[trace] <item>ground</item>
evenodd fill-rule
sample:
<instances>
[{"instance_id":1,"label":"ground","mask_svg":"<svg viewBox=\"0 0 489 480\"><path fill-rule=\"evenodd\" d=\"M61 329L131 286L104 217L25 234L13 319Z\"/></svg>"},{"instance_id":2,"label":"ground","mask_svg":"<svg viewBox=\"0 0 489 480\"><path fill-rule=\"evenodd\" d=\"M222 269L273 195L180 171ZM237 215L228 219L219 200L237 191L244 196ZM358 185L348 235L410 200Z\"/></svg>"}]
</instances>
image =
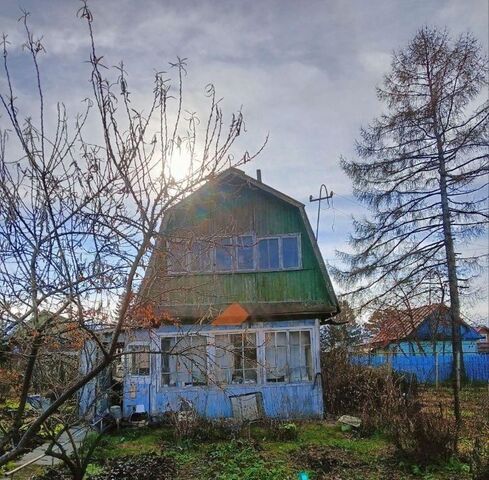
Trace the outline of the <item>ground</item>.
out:
<instances>
[{"instance_id":1,"label":"ground","mask_svg":"<svg viewBox=\"0 0 489 480\"><path fill-rule=\"evenodd\" d=\"M465 422L462 434L460 460L453 459L445 464L422 467L405 461L396 454L394 447L383 434L377 433L364 438L351 431L345 431L331 419L322 421L289 423L253 424L238 432L220 431L207 423L192 440L187 439L175 440L174 432L171 427L128 429L113 432L104 437L89 468L89 474L98 474L107 463L114 459L151 452L171 458L176 465L176 474L170 477L175 480L278 480L297 479L300 472L307 472L310 479L347 480L423 479L428 480L470 480L469 459L474 439L489 422L489 389L485 387L464 389L462 398L463 414ZM450 409L451 400L449 388L431 389L422 390L421 397L425 409ZM32 466L16 476L14 480L25 480L39 471L39 467ZM489 431L486 438L489 443Z\"/></svg>"}]
</instances>

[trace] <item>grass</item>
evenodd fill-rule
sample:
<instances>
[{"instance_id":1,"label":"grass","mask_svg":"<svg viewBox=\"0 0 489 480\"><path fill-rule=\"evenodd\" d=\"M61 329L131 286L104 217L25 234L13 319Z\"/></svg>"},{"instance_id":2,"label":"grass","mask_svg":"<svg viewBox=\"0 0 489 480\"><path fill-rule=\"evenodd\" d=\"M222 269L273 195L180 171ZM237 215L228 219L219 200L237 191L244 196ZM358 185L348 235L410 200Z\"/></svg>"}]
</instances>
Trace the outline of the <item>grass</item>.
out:
<instances>
[{"instance_id":1,"label":"grass","mask_svg":"<svg viewBox=\"0 0 489 480\"><path fill-rule=\"evenodd\" d=\"M133 430L125 430L108 435L96 452L96 460L92 468L102 465L104 459L149 452L154 452L174 458L180 471L175 480L215 480L279 480L296 479L299 471L307 471L312 480L326 479L330 473L341 473L341 480L420 479L433 480L468 479L467 466L457 462L441 466L434 466L423 470L414 465L407 464L396 458L392 447L386 438L379 433L367 438L361 438L350 432L343 432L338 425L326 422L305 422L299 424L297 440L275 441L266 436L266 429L260 426L252 426L242 439L208 442L174 442L170 430L166 428Z\"/></svg>"},{"instance_id":2,"label":"grass","mask_svg":"<svg viewBox=\"0 0 489 480\"><path fill-rule=\"evenodd\" d=\"M344 432L336 423L323 421L297 423L297 438L282 440L277 429L269 425L252 425L241 432L238 438L222 440L217 435L203 436L196 440L175 441L170 427L131 429L121 429L105 436L96 450L87 476L99 474L108 460L126 456L134 456L151 452L171 457L175 460L179 471L174 480L290 480L298 478L298 472L307 471L311 480L333 479L350 480L417 480L470 480L468 455L476 435L480 436L484 414L489 421L489 395L487 387L465 389L462 393L462 402L465 421L461 441L461 459L452 459L444 465L432 465L423 468L409 463L396 456L394 447L385 436L379 433L363 438L353 432ZM436 390L428 389L421 391L422 407L427 410L443 409L449 412L451 407L451 393L449 387ZM15 480L25 480L39 471L39 466L23 472ZM213 434L213 427L208 427L208 432Z\"/></svg>"}]
</instances>

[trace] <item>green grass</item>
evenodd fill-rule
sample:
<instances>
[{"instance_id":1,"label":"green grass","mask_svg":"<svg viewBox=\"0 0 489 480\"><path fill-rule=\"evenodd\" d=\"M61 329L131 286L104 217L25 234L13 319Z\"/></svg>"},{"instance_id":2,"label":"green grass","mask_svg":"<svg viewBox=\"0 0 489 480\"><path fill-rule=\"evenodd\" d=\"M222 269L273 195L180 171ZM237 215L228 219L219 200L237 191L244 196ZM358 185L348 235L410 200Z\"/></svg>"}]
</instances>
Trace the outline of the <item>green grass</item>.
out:
<instances>
[{"instance_id":1,"label":"green grass","mask_svg":"<svg viewBox=\"0 0 489 480\"><path fill-rule=\"evenodd\" d=\"M470 478L465 474L466 466L455 463L441 467L437 465L427 469L421 469L416 466L404 463L393 456L393 448L386 438L379 434L366 438L361 438L349 432L343 432L339 426L325 422L307 422L299 424L299 434L297 439L287 441L275 440L265 426L253 426L242 433L243 438L236 440L205 442L188 441L178 442L173 440L171 432L168 428L124 430L106 436L96 451L96 464L102 464L104 459L150 452L154 452L174 458L178 466L180 474L175 480L281 480L296 479L299 471L309 471L311 480L321 478L321 471L310 467L306 451L315 448L325 452L328 457L339 461L342 480L418 479L429 480L447 480L453 478L455 469L460 480Z\"/></svg>"},{"instance_id":2,"label":"green grass","mask_svg":"<svg viewBox=\"0 0 489 480\"><path fill-rule=\"evenodd\" d=\"M292 440L278 440L275 434L276 430L257 425L244 429L239 438L215 441L175 441L169 428L124 429L104 436L96 451L86 476L100 474L106 461L117 457L132 456L152 452L174 458L178 468L177 480L295 480L300 470L309 472L311 480L318 480L322 478L340 478L344 480L382 480L388 478L392 480L450 480L454 478L468 480L467 465L454 460L442 466L432 466L422 469L415 465L403 462L394 456L394 449L387 439L379 433L367 438L362 438L351 432L343 432L339 426L326 422L298 422L298 437ZM331 472L324 470L323 463L334 468ZM30 476L21 476L19 480L26 479Z\"/></svg>"}]
</instances>

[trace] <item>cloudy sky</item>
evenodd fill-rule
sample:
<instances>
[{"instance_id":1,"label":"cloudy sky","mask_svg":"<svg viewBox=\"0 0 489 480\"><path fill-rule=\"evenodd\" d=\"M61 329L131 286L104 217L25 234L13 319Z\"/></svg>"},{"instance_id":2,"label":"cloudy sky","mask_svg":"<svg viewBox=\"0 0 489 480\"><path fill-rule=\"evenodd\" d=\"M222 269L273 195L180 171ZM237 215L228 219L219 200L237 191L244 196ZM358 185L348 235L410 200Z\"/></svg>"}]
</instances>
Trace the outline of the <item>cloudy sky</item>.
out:
<instances>
[{"instance_id":1,"label":"cloudy sky","mask_svg":"<svg viewBox=\"0 0 489 480\"><path fill-rule=\"evenodd\" d=\"M206 84L212 82L223 101L224 112L230 114L241 107L245 116L247 133L238 145L251 151L259 146L268 133L270 137L267 147L257 160L244 169L252 175L260 167L265 182L307 204L310 194L317 196L321 182L335 192L332 207L323 209L320 232L320 245L326 261L334 262L334 249L344 249L351 229L351 216L361 214L363 208L351 197L351 183L338 167L340 155L352 159L359 128L380 112L374 89L388 70L392 51L405 45L422 25L446 26L453 35L470 30L488 49L488 0L212 0L94 0L89 4L95 19L94 26L98 48L108 66L124 60L129 76L130 89L142 103L151 96L154 70L166 70L175 56L188 57L187 99L198 111L205 106L203 92ZM36 34L42 35L46 51L42 60L43 78L48 102L64 101L72 112L82 109L80 101L88 95L89 66L85 62L89 55L86 25L75 16L81 2L74 0L1 0L0 27L8 35L18 95L29 100L33 77L21 52L22 32L18 19L21 7L31 12L30 22ZM478 315L488 315L487 295L471 310ZM317 203L307 207L311 221L315 225ZM480 254L488 249L486 239L473 247Z\"/></svg>"}]
</instances>

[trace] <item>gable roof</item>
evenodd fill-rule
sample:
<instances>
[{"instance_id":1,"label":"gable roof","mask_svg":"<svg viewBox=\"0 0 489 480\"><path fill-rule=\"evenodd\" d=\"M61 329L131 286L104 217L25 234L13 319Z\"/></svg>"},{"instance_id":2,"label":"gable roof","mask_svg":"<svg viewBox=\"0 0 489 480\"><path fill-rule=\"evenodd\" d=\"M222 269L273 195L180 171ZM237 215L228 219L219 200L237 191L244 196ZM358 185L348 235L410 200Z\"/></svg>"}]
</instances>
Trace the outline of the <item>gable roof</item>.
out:
<instances>
[{"instance_id":1,"label":"gable roof","mask_svg":"<svg viewBox=\"0 0 489 480\"><path fill-rule=\"evenodd\" d=\"M423 328L422 325L428 320L434 321L435 332L439 333L450 328L451 324L449 314L450 310L445 304L433 304L414 308L407 310L384 310L375 312L370 322L379 326L379 331L369 343L376 346L384 346L390 343L411 339L416 339L416 334ZM467 331L475 334L470 336L471 338L477 336L476 330L464 321L462 319L462 325ZM427 332L423 332L421 336L424 338Z\"/></svg>"},{"instance_id":2,"label":"gable roof","mask_svg":"<svg viewBox=\"0 0 489 480\"><path fill-rule=\"evenodd\" d=\"M235 168L230 168L210 179L207 183L206 183L168 210L162 223L160 230L161 237L157 242L163 242L163 238L172 230L172 217L176 216L180 209L200 208L201 202L209 190L218 189L222 185L238 183L248 187L253 191L257 191L275 198L296 210L306 236L309 241L322 281L330 299L329 303L305 302L301 305L293 302L276 302L272 309L271 303L267 305L262 304L248 303L237 298L231 299L225 303L214 305L199 305L199 309L195 304L174 306L167 311L183 318L202 316L204 312L215 311L215 307L221 312L233 302L238 302L249 311L253 318L268 316L272 311L281 316L301 316L308 315L308 318L329 318L339 312L339 305L311 226L305 211L304 204L277 190L247 175L243 172ZM165 251L157 245L150 260L147 271L157 272L163 270L164 255L156 255L156 250ZM148 272L140 291L146 293L153 288ZM162 304L163 308L167 304Z\"/></svg>"},{"instance_id":3,"label":"gable roof","mask_svg":"<svg viewBox=\"0 0 489 480\"><path fill-rule=\"evenodd\" d=\"M404 339L409 336L424 322L426 318L434 313L448 313L448 308L444 305L438 303L433 305L427 305L407 310L390 309L378 311L373 314L371 320L372 324L378 325L379 331L370 342L372 344L386 344Z\"/></svg>"}]
</instances>

